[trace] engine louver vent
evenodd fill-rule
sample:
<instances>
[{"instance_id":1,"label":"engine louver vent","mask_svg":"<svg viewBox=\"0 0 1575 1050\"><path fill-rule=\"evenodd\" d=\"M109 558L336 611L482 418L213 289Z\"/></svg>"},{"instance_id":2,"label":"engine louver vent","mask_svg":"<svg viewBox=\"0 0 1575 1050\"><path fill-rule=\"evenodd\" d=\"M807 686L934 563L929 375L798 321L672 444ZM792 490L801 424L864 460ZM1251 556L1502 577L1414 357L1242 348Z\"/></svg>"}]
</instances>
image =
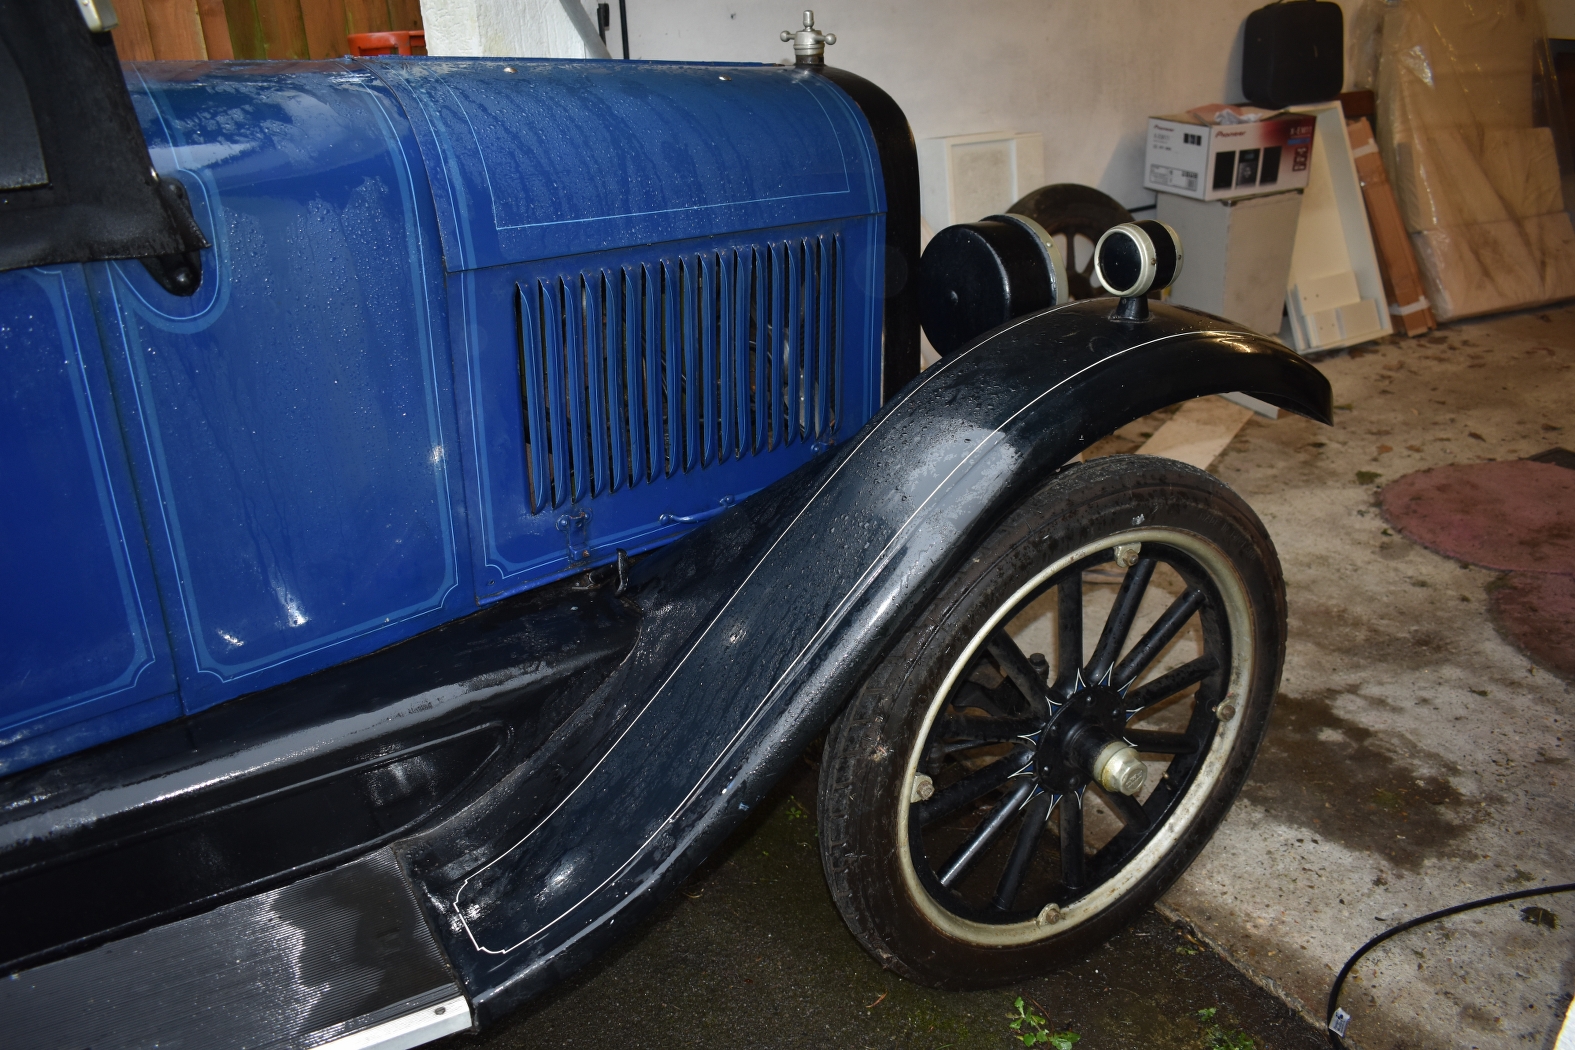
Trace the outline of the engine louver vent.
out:
<instances>
[{"instance_id":1,"label":"engine louver vent","mask_svg":"<svg viewBox=\"0 0 1575 1050\"><path fill-rule=\"evenodd\" d=\"M531 511L540 511L746 455L758 455L801 441L828 441L836 431L841 360L842 238L831 236L742 247L517 284L516 309Z\"/></svg>"}]
</instances>

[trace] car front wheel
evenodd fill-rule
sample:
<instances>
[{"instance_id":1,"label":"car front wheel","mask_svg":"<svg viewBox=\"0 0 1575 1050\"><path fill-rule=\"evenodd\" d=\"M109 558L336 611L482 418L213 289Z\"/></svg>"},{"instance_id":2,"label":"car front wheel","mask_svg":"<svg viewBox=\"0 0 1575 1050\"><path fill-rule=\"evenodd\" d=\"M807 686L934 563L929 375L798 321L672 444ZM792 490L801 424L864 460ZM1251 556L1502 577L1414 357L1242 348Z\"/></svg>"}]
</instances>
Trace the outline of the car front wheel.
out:
<instances>
[{"instance_id":1,"label":"car front wheel","mask_svg":"<svg viewBox=\"0 0 1575 1050\"><path fill-rule=\"evenodd\" d=\"M1261 521L1228 487L1203 471L1154 457L1118 456L1067 467L1027 499L969 555L862 687L829 733L820 781L820 842L831 893L853 933L882 962L910 978L945 988L987 987L1020 979L1086 953L1160 896L1196 856L1227 811L1247 775L1265 729L1283 660L1286 611L1278 560Z\"/></svg>"}]
</instances>

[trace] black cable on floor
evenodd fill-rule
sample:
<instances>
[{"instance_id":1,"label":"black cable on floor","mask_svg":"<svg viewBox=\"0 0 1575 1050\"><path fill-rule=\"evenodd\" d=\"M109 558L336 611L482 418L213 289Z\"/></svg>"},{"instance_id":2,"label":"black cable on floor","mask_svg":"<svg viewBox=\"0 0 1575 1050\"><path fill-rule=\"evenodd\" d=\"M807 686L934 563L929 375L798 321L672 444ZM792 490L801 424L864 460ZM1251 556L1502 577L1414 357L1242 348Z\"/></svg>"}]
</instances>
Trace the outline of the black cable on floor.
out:
<instances>
[{"instance_id":1,"label":"black cable on floor","mask_svg":"<svg viewBox=\"0 0 1575 1050\"><path fill-rule=\"evenodd\" d=\"M1327 1004L1326 1019L1329 1040L1334 1050L1346 1050L1342 1037L1351 1015L1345 1014L1336 1026L1335 1018L1338 1011L1338 998L1346 978L1359 960L1375 947L1390 938L1423 924L1464 912L1524 898L1575 891L1575 882L1509 892L1476 900L1428 913L1406 921L1371 938L1347 960L1333 983Z\"/></svg>"}]
</instances>

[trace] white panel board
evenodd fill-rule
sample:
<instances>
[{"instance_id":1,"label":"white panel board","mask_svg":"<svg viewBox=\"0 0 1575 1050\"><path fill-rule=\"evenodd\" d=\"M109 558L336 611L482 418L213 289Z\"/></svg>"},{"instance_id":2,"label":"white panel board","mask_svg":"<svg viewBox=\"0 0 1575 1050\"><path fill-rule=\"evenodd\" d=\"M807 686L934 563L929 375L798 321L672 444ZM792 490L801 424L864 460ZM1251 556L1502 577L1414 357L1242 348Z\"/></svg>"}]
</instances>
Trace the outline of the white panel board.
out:
<instances>
[{"instance_id":1,"label":"white panel board","mask_svg":"<svg viewBox=\"0 0 1575 1050\"><path fill-rule=\"evenodd\" d=\"M1041 134L998 131L920 140L918 144L922 216L934 232L960 222L969 222L1006 211L1016 200L1044 183L1044 148Z\"/></svg>"},{"instance_id":2,"label":"white panel board","mask_svg":"<svg viewBox=\"0 0 1575 1050\"><path fill-rule=\"evenodd\" d=\"M1309 180L1303 200L1287 285L1287 297L1296 349L1302 352L1343 347L1385 335L1392 331L1387 311L1376 310L1376 304L1386 301L1360 184L1352 158L1341 106L1336 102L1293 108L1317 115ZM1375 305L1372 328L1341 329L1339 307L1370 299ZM1344 301L1330 301L1327 295L1306 301L1306 289L1322 286L1323 278L1345 282L1347 273L1355 284L1356 295ZM1354 325L1368 316L1365 310L1347 311Z\"/></svg>"},{"instance_id":3,"label":"white panel board","mask_svg":"<svg viewBox=\"0 0 1575 1050\"><path fill-rule=\"evenodd\" d=\"M1301 193L1293 191L1232 200L1208 202L1160 192L1156 217L1176 229L1182 240L1185 266L1169 293L1172 302L1229 318L1266 335L1278 333L1285 301L1282 290L1296 238Z\"/></svg>"}]
</instances>

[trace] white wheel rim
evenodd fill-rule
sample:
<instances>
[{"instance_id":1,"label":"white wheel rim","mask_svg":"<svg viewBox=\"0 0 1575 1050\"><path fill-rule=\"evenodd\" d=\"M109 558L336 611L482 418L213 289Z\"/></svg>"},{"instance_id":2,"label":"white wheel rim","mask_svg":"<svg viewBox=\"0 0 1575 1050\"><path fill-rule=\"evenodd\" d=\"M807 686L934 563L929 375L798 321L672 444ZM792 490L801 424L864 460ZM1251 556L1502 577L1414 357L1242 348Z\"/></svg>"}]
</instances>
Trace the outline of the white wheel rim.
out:
<instances>
[{"instance_id":1,"label":"white wheel rim","mask_svg":"<svg viewBox=\"0 0 1575 1050\"><path fill-rule=\"evenodd\" d=\"M1244 719L1240 716L1219 722L1206 756L1183 795L1158 830L1117 872L1080 898L1061 908L1059 922L1047 927L1035 920L999 924L983 923L964 918L942 906L928 893L913 865L909 833L909 792L899 791L897 814L899 863L906 892L919 911L938 929L956 939L981 946L1004 947L1027 945L1069 931L1106 910L1153 870L1192 822L1224 771ZM1183 551L1204 569L1221 597L1230 633L1230 665L1226 695L1219 703L1240 706L1252 678L1255 642L1246 588L1233 564L1220 549L1198 534L1175 529L1135 528L1089 543L1046 567L1021 586L983 624L951 666L932 700L907 756L901 784L911 785L935 719L990 633L1018 611L1021 603L1056 575L1082 559L1121 544L1159 544Z\"/></svg>"}]
</instances>

